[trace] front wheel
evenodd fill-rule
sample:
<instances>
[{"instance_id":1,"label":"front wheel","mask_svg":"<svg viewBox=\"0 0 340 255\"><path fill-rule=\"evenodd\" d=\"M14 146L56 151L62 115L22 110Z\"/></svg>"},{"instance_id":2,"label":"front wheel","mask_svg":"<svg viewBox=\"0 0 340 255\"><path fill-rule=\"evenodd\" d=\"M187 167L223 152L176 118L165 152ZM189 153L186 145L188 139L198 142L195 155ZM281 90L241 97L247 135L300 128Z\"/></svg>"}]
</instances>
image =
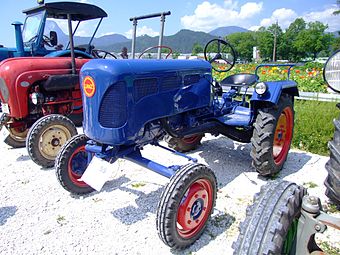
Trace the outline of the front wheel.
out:
<instances>
[{"instance_id":1,"label":"front wheel","mask_svg":"<svg viewBox=\"0 0 340 255\"><path fill-rule=\"evenodd\" d=\"M4 141L5 143L13 148L22 148L26 146L26 138L24 137L15 136L11 134L8 134ZM3 128L5 128L4 126Z\"/></svg>"},{"instance_id":2,"label":"front wheel","mask_svg":"<svg viewBox=\"0 0 340 255\"><path fill-rule=\"evenodd\" d=\"M282 94L277 105L272 107L260 109L257 116L254 126L253 136L251 139L252 148L251 155L253 161L252 163L261 176L273 176L281 170L286 160L292 140L294 123L294 113L292 97L286 94Z\"/></svg>"},{"instance_id":3,"label":"front wheel","mask_svg":"<svg viewBox=\"0 0 340 255\"><path fill-rule=\"evenodd\" d=\"M214 207L216 198L216 178L212 170L201 164L190 164L184 166L173 176L163 192L158 206L156 222L159 237L165 244L175 249L184 249L196 241L203 232L206 226Z\"/></svg>"},{"instance_id":4,"label":"front wheel","mask_svg":"<svg viewBox=\"0 0 340 255\"><path fill-rule=\"evenodd\" d=\"M56 114L52 114L41 118L37 121L33 125L30 130L27 137L26 144L27 150L30 157L35 163L41 166L46 168L54 166L54 162L57 155L63 145L73 136L77 134L77 131L75 126L71 120L64 116Z\"/></svg>"},{"instance_id":5,"label":"front wheel","mask_svg":"<svg viewBox=\"0 0 340 255\"><path fill-rule=\"evenodd\" d=\"M90 193L95 190L84 182L80 180L88 165L91 160L92 155L85 150L85 145L89 139L83 134L80 134L75 136L71 139L63 146L55 160L55 169L57 178L62 187L66 190L73 194L81 195Z\"/></svg>"},{"instance_id":6,"label":"front wheel","mask_svg":"<svg viewBox=\"0 0 340 255\"><path fill-rule=\"evenodd\" d=\"M240 233L237 241L233 243L234 255L249 254L247 255L268 254L294 254L298 222L301 211L302 199L306 193L306 189L293 183L285 181L279 182L270 182L261 188L261 192L255 195L253 204L247 208L247 215L245 221L240 224Z\"/></svg>"}]
</instances>

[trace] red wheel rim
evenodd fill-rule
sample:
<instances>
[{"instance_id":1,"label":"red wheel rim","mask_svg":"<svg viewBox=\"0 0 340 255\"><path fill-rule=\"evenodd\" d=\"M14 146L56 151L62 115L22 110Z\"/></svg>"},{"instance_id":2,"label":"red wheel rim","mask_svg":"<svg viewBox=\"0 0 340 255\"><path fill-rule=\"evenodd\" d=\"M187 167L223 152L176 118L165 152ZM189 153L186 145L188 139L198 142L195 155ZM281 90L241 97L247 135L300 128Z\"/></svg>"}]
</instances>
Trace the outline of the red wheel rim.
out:
<instances>
[{"instance_id":1,"label":"red wheel rim","mask_svg":"<svg viewBox=\"0 0 340 255\"><path fill-rule=\"evenodd\" d=\"M192 135L194 136L187 137L182 139L182 141L186 143L187 144L192 144L196 142L200 139L200 136L196 135Z\"/></svg>"},{"instance_id":2,"label":"red wheel rim","mask_svg":"<svg viewBox=\"0 0 340 255\"><path fill-rule=\"evenodd\" d=\"M87 156L81 155L87 153L85 149L85 145L82 146L78 147L72 154L68 162L68 174L71 181L76 185L80 187L88 187L88 184L78 179L82 178L80 177L83 175L79 173L79 169L77 170L76 171L75 167L80 168L80 173L83 168L84 172L87 166Z\"/></svg>"},{"instance_id":3,"label":"red wheel rim","mask_svg":"<svg viewBox=\"0 0 340 255\"><path fill-rule=\"evenodd\" d=\"M288 153L290 147L291 139L292 141L293 121L293 113L291 108L290 107L286 107L282 112L278 120L277 125L275 130L273 146L273 153L274 161L276 165L281 165L284 161Z\"/></svg>"},{"instance_id":4,"label":"red wheel rim","mask_svg":"<svg viewBox=\"0 0 340 255\"><path fill-rule=\"evenodd\" d=\"M210 181L205 179L199 179L192 184L188 189L184 195L180 204L177 214L177 231L179 235L183 238L190 238L196 235L204 226L210 215L213 205L213 189L212 185Z\"/></svg>"}]
</instances>

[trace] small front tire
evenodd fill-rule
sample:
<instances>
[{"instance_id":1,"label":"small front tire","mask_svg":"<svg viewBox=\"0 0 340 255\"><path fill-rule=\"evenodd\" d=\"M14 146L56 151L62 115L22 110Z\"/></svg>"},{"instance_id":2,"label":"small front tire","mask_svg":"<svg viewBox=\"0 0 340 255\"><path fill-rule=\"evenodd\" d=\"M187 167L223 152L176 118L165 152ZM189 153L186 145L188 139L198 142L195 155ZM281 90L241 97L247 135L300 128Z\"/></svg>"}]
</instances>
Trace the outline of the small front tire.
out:
<instances>
[{"instance_id":1,"label":"small front tire","mask_svg":"<svg viewBox=\"0 0 340 255\"><path fill-rule=\"evenodd\" d=\"M95 190L84 182L80 180L81 177L85 171L90 161L89 157L93 157L89 153L85 151L85 146L89 140L84 134L80 134L71 138L62 148L56 158L55 163L55 169L57 178L62 187L69 192L73 194L80 195L91 193Z\"/></svg>"},{"instance_id":2,"label":"small front tire","mask_svg":"<svg viewBox=\"0 0 340 255\"><path fill-rule=\"evenodd\" d=\"M43 167L48 168L54 166L55 159L62 146L73 136L77 134L77 131L75 126L71 120L64 116L56 114L52 114L43 117L36 121L29 131L27 136L26 145L28 153L31 159L37 164Z\"/></svg>"},{"instance_id":3,"label":"small front tire","mask_svg":"<svg viewBox=\"0 0 340 255\"><path fill-rule=\"evenodd\" d=\"M175 249L183 249L189 246L199 238L203 232L206 226L215 205L217 184L216 183L216 178L212 170L201 164L190 164L184 166L173 176L163 192L158 207L156 224L159 237L165 244Z\"/></svg>"}]
</instances>

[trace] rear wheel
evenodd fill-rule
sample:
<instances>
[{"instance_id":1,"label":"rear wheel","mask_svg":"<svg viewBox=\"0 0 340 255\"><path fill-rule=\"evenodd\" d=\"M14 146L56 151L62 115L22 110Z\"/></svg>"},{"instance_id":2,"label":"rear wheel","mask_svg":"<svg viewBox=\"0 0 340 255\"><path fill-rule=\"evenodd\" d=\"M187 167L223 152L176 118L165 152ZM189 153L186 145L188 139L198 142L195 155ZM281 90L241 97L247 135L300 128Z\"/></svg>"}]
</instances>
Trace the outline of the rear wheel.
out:
<instances>
[{"instance_id":1,"label":"rear wheel","mask_svg":"<svg viewBox=\"0 0 340 255\"><path fill-rule=\"evenodd\" d=\"M325 181L326 190L326 194L330 200L340 207L340 118L336 120L334 120L335 130L334 137L332 141L330 141L328 146L330 150L330 158L328 162L326 164L326 168L328 172L328 175Z\"/></svg>"},{"instance_id":2,"label":"rear wheel","mask_svg":"<svg viewBox=\"0 0 340 255\"><path fill-rule=\"evenodd\" d=\"M234 255L249 254L295 254L295 246L298 222L301 211L302 199L306 193L306 189L293 183L285 181L279 182L270 182L261 188L261 192L255 195L253 204L247 208L247 215L245 221L240 224L240 233L237 241L233 243Z\"/></svg>"},{"instance_id":3,"label":"rear wheel","mask_svg":"<svg viewBox=\"0 0 340 255\"><path fill-rule=\"evenodd\" d=\"M71 193L80 195L81 194L86 194L95 190L84 182L80 180L81 177L85 171L91 159L91 154L85 151L85 145L89 139L83 134L79 134L70 139L62 148L58 155L56 159L55 164L56 175L59 182L63 188Z\"/></svg>"},{"instance_id":4,"label":"rear wheel","mask_svg":"<svg viewBox=\"0 0 340 255\"><path fill-rule=\"evenodd\" d=\"M73 136L77 134L77 131L75 126L71 120L64 116L56 114L52 114L41 118L37 121L33 125L30 130L27 137L26 144L29 156L35 163L43 167L50 167L54 166L55 159L62 146Z\"/></svg>"},{"instance_id":5,"label":"rear wheel","mask_svg":"<svg viewBox=\"0 0 340 255\"><path fill-rule=\"evenodd\" d=\"M282 168L286 160L292 140L294 123L294 114L292 98L286 94L282 94L277 105L272 107L259 110L254 127L253 136L251 139L252 146L251 155L253 161L252 163L261 176L271 176L279 172Z\"/></svg>"},{"instance_id":6,"label":"rear wheel","mask_svg":"<svg viewBox=\"0 0 340 255\"><path fill-rule=\"evenodd\" d=\"M182 152L187 152L196 149L201 143L201 141L204 135L203 134L199 134L197 135L193 135L188 137L182 138L176 138L169 136L168 135L165 139L167 142L169 147L177 151Z\"/></svg>"},{"instance_id":7,"label":"rear wheel","mask_svg":"<svg viewBox=\"0 0 340 255\"><path fill-rule=\"evenodd\" d=\"M156 225L160 239L167 245L176 249L184 249L196 241L202 234L206 226L214 207L216 198L216 178L213 172L208 168L201 164L190 164L183 167L173 176L163 192L158 207Z\"/></svg>"}]
</instances>

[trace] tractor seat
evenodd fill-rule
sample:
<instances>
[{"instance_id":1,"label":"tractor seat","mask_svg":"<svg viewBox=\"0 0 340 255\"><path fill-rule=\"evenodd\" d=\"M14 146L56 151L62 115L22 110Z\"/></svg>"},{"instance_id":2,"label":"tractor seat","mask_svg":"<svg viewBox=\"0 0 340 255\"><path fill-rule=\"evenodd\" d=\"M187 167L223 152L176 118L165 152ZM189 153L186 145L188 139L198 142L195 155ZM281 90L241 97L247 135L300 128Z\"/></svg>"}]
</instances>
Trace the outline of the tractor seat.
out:
<instances>
[{"instance_id":1,"label":"tractor seat","mask_svg":"<svg viewBox=\"0 0 340 255\"><path fill-rule=\"evenodd\" d=\"M258 79L259 79L258 75L246 73L239 73L241 74L237 74L231 75L222 80L220 83L221 86L237 87L248 86L255 84Z\"/></svg>"}]
</instances>

